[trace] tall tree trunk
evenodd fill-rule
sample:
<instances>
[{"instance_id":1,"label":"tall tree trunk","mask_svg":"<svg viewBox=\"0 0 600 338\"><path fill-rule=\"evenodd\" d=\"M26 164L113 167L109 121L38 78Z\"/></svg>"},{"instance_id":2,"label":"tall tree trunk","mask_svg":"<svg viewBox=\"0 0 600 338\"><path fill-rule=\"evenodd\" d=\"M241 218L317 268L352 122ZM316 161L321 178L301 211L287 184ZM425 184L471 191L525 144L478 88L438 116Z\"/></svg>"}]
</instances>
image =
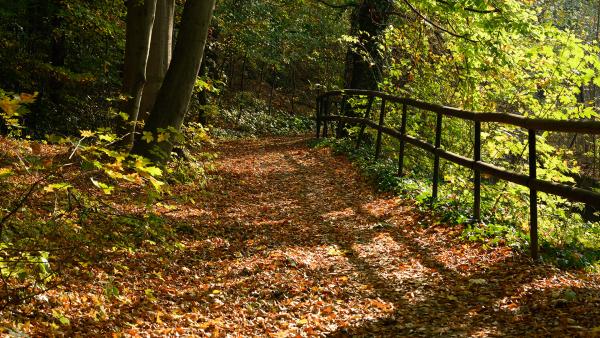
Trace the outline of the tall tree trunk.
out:
<instances>
[{"instance_id":1,"label":"tall tree trunk","mask_svg":"<svg viewBox=\"0 0 600 338\"><path fill-rule=\"evenodd\" d=\"M241 74L240 87L240 91L243 92L245 88L244 89L244 84L246 68L247 59L247 55L244 55L244 59L243 60Z\"/></svg>"},{"instance_id":2,"label":"tall tree trunk","mask_svg":"<svg viewBox=\"0 0 600 338\"><path fill-rule=\"evenodd\" d=\"M167 72L172 55L172 47L174 19L175 0L157 0L156 9L156 13L152 33L150 48L146 70L146 75L147 81L144 87L140 106L139 121L145 121L154 104L161 85Z\"/></svg>"},{"instance_id":3,"label":"tall tree trunk","mask_svg":"<svg viewBox=\"0 0 600 338\"><path fill-rule=\"evenodd\" d=\"M162 85L159 91L157 99L144 127L144 133L151 133L152 139L148 142L148 138L137 138L132 153L144 156L156 163L164 163L168 160L173 147L173 137L171 130L180 131L192 95L193 89L202 59L208 31L214 6L216 0L187 0L184 8L181 26L172 61ZM159 141L158 137L165 134L170 135L169 139Z\"/></svg>"},{"instance_id":4,"label":"tall tree trunk","mask_svg":"<svg viewBox=\"0 0 600 338\"><path fill-rule=\"evenodd\" d=\"M268 113L271 114L272 112L273 102L273 98L276 84L276 80L275 67L271 65L271 74L270 89L268 103Z\"/></svg>"},{"instance_id":5,"label":"tall tree trunk","mask_svg":"<svg viewBox=\"0 0 600 338\"><path fill-rule=\"evenodd\" d=\"M390 12L393 4L393 0L361 0L354 9L351 16L351 30L350 34L357 37L358 41L349 47L346 55L344 76L345 88L372 90L377 90L382 78L384 59L379 47L383 38L382 34L386 27L389 21ZM345 123L337 123L336 136L343 137L348 135ZM345 110L345 114L352 116L357 114L347 106L340 108Z\"/></svg>"},{"instance_id":6,"label":"tall tree trunk","mask_svg":"<svg viewBox=\"0 0 600 338\"><path fill-rule=\"evenodd\" d=\"M235 66L235 63L238 61L234 58L233 58L230 60L229 69L228 79L229 83L228 82L229 87L233 89L234 87Z\"/></svg>"},{"instance_id":7,"label":"tall tree trunk","mask_svg":"<svg viewBox=\"0 0 600 338\"><path fill-rule=\"evenodd\" d=\"M345 88L376 90L382 77L383 61L383 56L378 47L382 38L382 34L388 23L393 2L390 0L362 0L354 10L351 17L351 35L358 36L358 43L350 46L346 57L345 84Z\"/></svg>"},{"instance_id":8,"label":"tall tree trunk","mask_svg":"<svg viewBox=\"0 0 600 338\"><path fill-rule=\"evenodd\" d=\"M291 113L295 115L295 103L296 83L296 73L295 68L292 63L291 65L290 63L290 70L291 76L292 88L290 100L291 106Z\"/></svg>"},{"instance_id":9,"label":"tall tree trunk","mask_svg":"<svg viewBox=\"0 0 600 338\"><path fill-rule=\"evenodd\" d=\"M134 137L134 125L137 120L144 86L146 81L146 69L148 58L157 0L128 0L127 2L125 59L124 64L123 86L122 90L126 98L123 106L123 110L128 116L128 124L120 124L117 130L121 137L130 132L130 135L123 140L128 145L132 144Z\"/></svg>"}]
</instances>

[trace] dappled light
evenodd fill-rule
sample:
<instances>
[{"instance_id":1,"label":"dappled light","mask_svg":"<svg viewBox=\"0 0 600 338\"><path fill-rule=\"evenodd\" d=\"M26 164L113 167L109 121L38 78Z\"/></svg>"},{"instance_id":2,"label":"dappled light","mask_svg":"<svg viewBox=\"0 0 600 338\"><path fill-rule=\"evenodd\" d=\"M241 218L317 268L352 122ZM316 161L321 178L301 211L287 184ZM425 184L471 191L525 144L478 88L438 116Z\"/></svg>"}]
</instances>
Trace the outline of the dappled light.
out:
<instances>
[{"instance_id":1,"label":"dappled light","mask_svg":"<svg viewBox=\"0 0 600 338\"><path fill-rule=\"evenodd\" d=\"M36 316L49 311L66 315L70 323L60 329L67 334L105 334L116 332L131 335L146 333L153 335L177 334L220 335L226 332L246 336L258 335L397 336L466 335L527 335L533 327L544 327L545 332L581 334L595 330L600 313L600 285L597 276L559 270L550 266L532 264L529 258L506 247L484 248L479 244L461 240L462 225L446 225L430 213L421 212L414 203L388 194L377 193L344 157L332 155L329 149L306 147L307 138L270 138L220 143L216 169L220 175L208 184L205 191L182 185L171 188L178 191L151 208L177 231L172 247L165 251L161 245L145 239L134 249L114 247L103 252L104 260L89 266L81 263L69 268L72 277L64 280L65 287L49 291L33 300L29 309ZM18 325L19 330L35 334L47 331L42 320Z\"/></svg>"},{"instance_id":2,"label":"dappled light","mask_svg":"<svg viewBox=\"0 0 600 338\"><path fill-rule=\"evenodd\" d=\"M0 0L0 337L332 337L600 337L600 1L568 0L521 1L421 0L128 0Z\"/></svg>"}]
</instances>

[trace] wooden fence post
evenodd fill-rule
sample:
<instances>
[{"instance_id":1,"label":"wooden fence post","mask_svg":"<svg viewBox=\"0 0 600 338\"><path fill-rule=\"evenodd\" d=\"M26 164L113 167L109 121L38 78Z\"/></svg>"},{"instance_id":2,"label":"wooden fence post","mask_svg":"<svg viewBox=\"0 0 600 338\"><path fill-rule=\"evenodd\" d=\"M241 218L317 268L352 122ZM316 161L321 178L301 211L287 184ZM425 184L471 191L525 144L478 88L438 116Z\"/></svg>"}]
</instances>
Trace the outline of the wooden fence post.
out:
<instances>
[{"instance_id":1,"label":"wooden fence post","mask_svg":"<svg viewBox=\"0 0 600 338\"><path fill-rule=\"evenodd\" d=\"M438 188L440 159L439 155L435 151L434 156L434 163L433 178L432 199L431 204L433 205L438 196ZM436 151L439 149L440 149L441 143L442 121L442 113L437 113L436 125L435 134L435 142L434 146Z\"/></svg>"},{"instance_id":2,"label":"wooden fence post","mask_svg":"<svg viewBox=\"0 0 600 338\"><path fill-rule=\"evenodd\" d=\"M341 116L346 116L347 96L343 95L341 100L339 103L338 115ZM336 128L335 137L338 138L342 137L343 133L343 128L344 130L345 125L343 122L338 120L336 124Z\"/></svg>"},{"instance_id":3,"label":"wooden fence post","mask_svg":"<svg viewBox=\"0 0 600 338\"><path fill-rule=\"evenodd\" d=\"M359 149L361 141L363 137L366 126L366 124L362 122L361 127L359 134L357 138L355 149ZM365 119L369 119L372 106L375 97L370 95L367 107L365 113L364 117Z\"/></svg>"},{"instance_id":4,"label":"wooden fence post","mask_svg":"<svg viewBox=\"0 0 600 338\"><path fill-rule=\"evenodd\" d=\"M475 222L480 222L481 218L481 211L480 207L481 201L480 197L481 195L481 173L479 169L474 169L474 203L473 207L474 219ZM481 121L475 121L474 134L474 161L477 162L481 161Z\"/></svg>"},{"instance_id":5,"label":"wooden fence post","mask_svg":"<svg viewBox=\"0 0 600 338\"><path fill-rule=\"evenodd\" d=\"M329 121L327 120L329 113L329 97L325 97L323 105L324 105L323 110L324 123L323 130L323 137L327 138L328 134L328 129Z\"/></svg>"},{"instance_id":6,"label":"wooden fence post","mask_svg":"<svg viewBox=\"0 0 600 338\"><path fill-rule=\"evenodd\" d=\"M537 190L532 188L531 185L536 178L537 174L536 157L537 159L536 148L536 132L532 129L528 129L529 155L529 174L530 196L530 245L531 255L534 260L538 260L538 235L537 200Z\"/></svg>"},{"instance_id":7,"label":"wooden fence post","mask_svg":"<svg viewBox=\"0 0 600 338\"><path fill-rule=\"evenodd\" d=\"M386 100L382 99L380 114L379 119L377 139L376 144L375 159L377 160L379 157L381 151L382 131L381 127L383 126L384 122L385 112Z\"/></svg>"},{"instance_id":8,"label":"wooden fence post","mask_svg":"<svg viewBox=\"0 0 600 338\"><path fill-rule=\"evenodd\" d=\"M402 109L402 113L401 128L400 130L401 134L399 150L398 169L398 176L401 177L403 176L403 166L404 158L405 142L404 138L406 134L407 114L407 108L406 103L403 103Z\"/></svg>"},{"instance_id":9,"label":"wooden fence post","mask_svg":"<svg viewBox=\"0 0 600 338\"><path fill-rule=\"evenodd\" d=\"M321 101L318 97L316 100L316 138L319 138L320 136L321 122Z\"/></svg>"}]
</instances>

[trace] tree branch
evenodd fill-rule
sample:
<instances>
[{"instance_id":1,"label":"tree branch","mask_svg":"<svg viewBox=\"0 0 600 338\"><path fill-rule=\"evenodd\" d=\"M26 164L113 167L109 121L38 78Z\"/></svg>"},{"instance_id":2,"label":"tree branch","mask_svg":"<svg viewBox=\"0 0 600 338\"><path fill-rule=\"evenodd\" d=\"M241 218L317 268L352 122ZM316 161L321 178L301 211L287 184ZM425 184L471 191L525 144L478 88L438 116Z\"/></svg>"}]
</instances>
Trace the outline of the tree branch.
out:
<instances>
[{"instance_id":1,"label":"tree branch","mask_svg":"<svg viewBox=\"0 0 600 338\"><path fill-rule=\"evenodd\" d=\"M327 2L323 0L314 0L328 7L333 8L339 9L343 9L351 7L357 7L357 3L356 2L352 2L343 4L332 4Z\"/></svg>"},{"instance_id":2,"label":"tree branch","mask_svg":"<svg viewBox=\"0 0 600 338\"><path fill-rule=\"evenodd\" d=\"M455 37L464 39L471 42L476 43L480 41L474 40L465 35L461 35L444 28L432 21L427 18L419 11L407 0L403 0L404 3L416 14L423 20L431 25L437 29L447 33L450 35Z\"/></svg>"},{"instance_id":3,"label":"tree branch","mask_svg":"<svg viewBox=\"0 0 600 338\"><path fill-rule=\"evenodd\" d=\"M0 219L0 237L2 235L6 221L22 207L39 184L45 180L51 174L49 174L39 179L31 185L27 191L22 193L19 200L15 203L13 207Z\"/></svg>"},{"instance_id":4,"label":"tree branch","mask_svg":"<svg viewBox=\"0 0 600 338\"><path fill-rule=\"evenodd\" d=\"M405 14L398 11L387 11L386 14L400 17L404 19L408 19L409 17Z\"/></svg>"}]
</instances>

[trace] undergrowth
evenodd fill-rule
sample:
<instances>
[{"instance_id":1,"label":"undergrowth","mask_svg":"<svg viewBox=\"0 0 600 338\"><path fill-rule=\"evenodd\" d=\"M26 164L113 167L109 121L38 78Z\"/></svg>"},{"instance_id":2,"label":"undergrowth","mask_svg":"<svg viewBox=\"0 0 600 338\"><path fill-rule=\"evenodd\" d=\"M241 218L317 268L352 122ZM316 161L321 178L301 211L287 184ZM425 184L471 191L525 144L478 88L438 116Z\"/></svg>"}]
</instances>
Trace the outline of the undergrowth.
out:
<instances>
[{"instance_id":1,"label":"undergrowth","mask_svg":"<svg viewBox=\"0 0 600 338\"><path fill-rule=\"evenodd\" d=\"M159 246L167 254L180 249L179 238L191 232L176 222L167 222L158 211L173 209L169 201L191 199L181 187L190 184L201 188L209 181L215 155L204 150L205 144L210 142L206 129L197 124L187 124L178 152L167 166L158 168L144 158L130 154L116 147L117 136L108 129L82 130L79 137L48 135L46 140L36 141L19 138L22 128L21 120L28 112L27 105L36 99L33 95L0 92L1 111L0 120L8 131L9 137L0 137L0 188L4 197L0 200L0 317L4 309L27 305L29 300L61 285L92 263L98 263L119 252L134 252L148 246Z\"/></svg>"},{"instance_id":2,"label":"undergrowth","mask_svg":"<svg viewBox=\"0 0 600 338\"><path fill-rule=\"evenodd\" d=\"M295 135L307 133L312 130L314 123L311 117L298 114L293 115L281 110L277 110L269 107L265 101L240 93L236 105L229 107L223 107L218 110L218 114L214 115L211 120L210 133L214 138L229 139L274 135L276 136L285 135Z\"/></svg>"}]
</instances>

